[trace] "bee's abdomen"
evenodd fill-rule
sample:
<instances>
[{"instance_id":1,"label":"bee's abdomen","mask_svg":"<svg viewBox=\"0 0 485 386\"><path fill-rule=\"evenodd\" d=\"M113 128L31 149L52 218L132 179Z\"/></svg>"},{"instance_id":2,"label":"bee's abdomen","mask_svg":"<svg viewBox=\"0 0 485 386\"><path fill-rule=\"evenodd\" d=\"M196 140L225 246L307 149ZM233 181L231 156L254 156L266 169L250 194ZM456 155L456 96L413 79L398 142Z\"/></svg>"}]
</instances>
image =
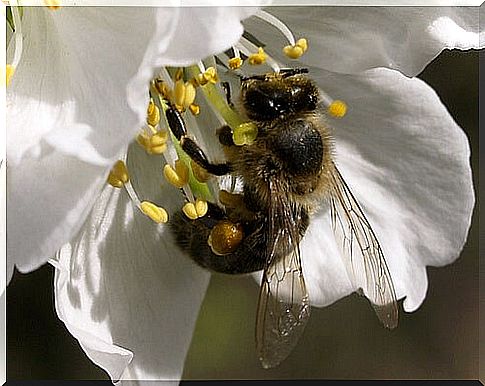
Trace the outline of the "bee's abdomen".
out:
<instances>
[{"instance_id":1,"label":"bee's abdomen","mask_svg":"<svg viewBox=\"0 0 485 386\"><path fill-rule=\"evenodd\" d=\"M300 119L291 123L286 130L279 130L277 135L273 136L269 141L269 145L273 152L284 166L285 171L294 177L302 177L315 175L319 173L322 165L324 153L324 147L322 138L319 132L313 125L311 121Z\"/></svg>"}]
</instances>

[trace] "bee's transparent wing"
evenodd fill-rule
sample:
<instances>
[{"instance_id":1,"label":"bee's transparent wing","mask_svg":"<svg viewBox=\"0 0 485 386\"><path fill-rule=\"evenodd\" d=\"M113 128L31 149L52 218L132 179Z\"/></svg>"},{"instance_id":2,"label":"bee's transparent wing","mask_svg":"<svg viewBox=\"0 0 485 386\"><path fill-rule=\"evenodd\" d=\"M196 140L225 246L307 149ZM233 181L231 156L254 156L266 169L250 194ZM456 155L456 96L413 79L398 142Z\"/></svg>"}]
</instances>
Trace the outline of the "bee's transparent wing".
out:
<instances>
[{"instance_id":1,"label":"bee's transparent wing","mask_svg":"<svg viewBox=\"0 0 485 386\"><path fill-rule=\"evenodd\" d=\"M263 367L268 368L276 366L288 356L296 344L303 331L310 314L310 308L308 295L303 276L298 244L300 237L298 233L298 227L294 221L297 210L289 206L288 202L280 195L284 190L277 189L275 183L271 182L271 206L269 212L269 228L267 258L267 264L263 273L258 306L256 324L256 348Z\"/></svg>"},{"instance_id":2,"label":"bee's transparent wing","mask_svg":"<svg viewBox=\"0 0 485 386\"><path fill-rule=\"evenodd\" d=\"M398 320L398 312L396 296L391 276L379 243L370 225L358 203L334 164L334 170L332 174L333 190L330 201L332 223L338 241L341 241L346 266L351 279L355 285L363 289L366 296L372 304L378 317L385 326L391 329L397 326Z\"/></svg>"}]
</instances>

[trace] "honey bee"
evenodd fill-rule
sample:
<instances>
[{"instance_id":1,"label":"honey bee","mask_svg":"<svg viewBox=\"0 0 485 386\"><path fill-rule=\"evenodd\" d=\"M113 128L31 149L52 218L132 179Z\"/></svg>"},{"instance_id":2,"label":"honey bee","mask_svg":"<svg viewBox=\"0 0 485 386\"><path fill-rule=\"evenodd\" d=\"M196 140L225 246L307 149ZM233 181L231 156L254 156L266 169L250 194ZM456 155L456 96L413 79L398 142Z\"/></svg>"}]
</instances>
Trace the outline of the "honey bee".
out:
<instances>
[{"instance_id":1,"label":"honey bee","mask_svg":"<svg viewBox=\"0 0 485 386\"><path fill-rule=\"evenodd\" d=\"M240 194L222 192L220 198L221 204L210 203L207 215L192 221L181 212L177 213L171 222L176 242L197 264L212 271L230 274L240 274L263 270L256 320L256 349L263 367L268 368L276 366L287 357L296 344L310 316L310 301L303 274L299 245L316 210L323 206L328 206L335 234L341 245L349 276L370 301L382 323L389 328L395 328L398 320L398 310L393 282L377 238L362 210L334 163L333 140L321 114L319 89L306 74L307 69L286 69L279 72L241 78L240 112L257 127L258 135L252 144L235 146L230 128L224 125L217 133L227 159L226 163L214 164L209 161L200 147L187 134L181 115L173 107L166 110L169 126L185 151L196 163L215 175L233 175L243 182Z\"/></svg>"}]
</instances>

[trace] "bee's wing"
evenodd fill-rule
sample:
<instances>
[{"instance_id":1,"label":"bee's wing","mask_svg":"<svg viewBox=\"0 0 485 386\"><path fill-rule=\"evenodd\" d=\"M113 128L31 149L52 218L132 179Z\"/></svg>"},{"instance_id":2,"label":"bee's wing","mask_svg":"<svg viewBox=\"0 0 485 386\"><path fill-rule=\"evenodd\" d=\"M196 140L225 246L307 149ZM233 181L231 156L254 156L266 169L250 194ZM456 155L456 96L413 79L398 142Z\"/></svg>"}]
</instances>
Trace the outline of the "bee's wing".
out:
<instances>
[{"instance_id":1,"label":"bee's wing","mask_svg":"<svg viewBox=\"0 0 485 386\"><path fill-rule=\"evenodd\" d=\"M295 218L298 214L296 209L291 207L281 195L284 191L277 188L275 182L270 182L271 192L268 223L269 233L268 237L267 264L263 273L258 306L256 324L256 348L263 367L268 368L276 366L288 356L296 344L305 326L310 314L310 308L308 295L303 276L298 244L300 238Z\"/></svg>"},{"instance_id":2,"label":"bee's wing","mask_svg":"<svg viewBox=\"0 0 485 386\"><path fill-rule=\"evenodd\" d=\"M332 223L336 236L342 243L345 262L349 274L355 285L363 289L365 294L372 304L378 317L387 328L393 328L397 326L398 320L398 312L396 296L391 276L379 243L370 225L363 212L337 168L333 164L334 170L332 177L333 193L330 200Z\"/></svg>"}]
</instances>

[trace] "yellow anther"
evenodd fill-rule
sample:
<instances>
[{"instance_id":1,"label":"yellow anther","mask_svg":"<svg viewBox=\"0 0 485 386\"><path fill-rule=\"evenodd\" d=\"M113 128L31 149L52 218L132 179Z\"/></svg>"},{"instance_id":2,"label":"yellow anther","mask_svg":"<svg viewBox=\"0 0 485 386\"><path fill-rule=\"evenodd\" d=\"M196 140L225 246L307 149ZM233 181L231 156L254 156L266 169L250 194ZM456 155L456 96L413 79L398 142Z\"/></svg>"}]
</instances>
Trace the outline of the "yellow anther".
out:
<instances>
[{"instance_id":1,"label":"yellow anther","mask_svg":"<svg viewBox=\"0 0 485 386\"><path fill-rule=\"evenodd\" d=\"M185 86L185 96L183 106L186 108L190 106L194 101L196 96L196 89L192 83L186 81Z\"/></svg>"},{"instance_id":2,"label":"yellow anther","mask_svg":"<svg viewBox=\"0 0 485 386\"><path fill-rule=\"evenodd\" d=\"M200 113L200 106L196 104L192 103L192 104L188 106L191 113L195 116L199 115Z\"/></svg>"},{"instance_id":3,"label":"yellow anther","mask_svg":"<svg viewBox=\"0 0 485 386\"><path fill-rule=\"evenodd\" d=\"M166 164L163 170L165 178L175 187L180 188L187 184L189 179L189 170L185 163L181 160L177 160L175 163L175 170L170 164Z\"/></svg>"},{"instance_id":4,"label":"yellow anther","mask_svg":"<svg viewBox=\"0 0 485 386\"><path fill-rule=\"evenodd\" d=\"M237 194L231 193L225 190L221 190L219 193L219 199L222 204L229 207L234 208L240 207L242 203L243 197L241 194Z\"/></svg>"},{"instance_id":5,"label":"yellow anther","mask_svg":"<svg viewBox=\"0 0 485 386\"><path fill-rule=\"evenodd\" d=\"M208 205L206 201L204 200L197 199L195 203L195 204L190 202L185 204L182 209L182 210L187 217L192 220L202 217L206 214L208 209Z\"/></svg>"},{"instance_id":6,"label":"yellow anther","mask_svg":"<svg viewBox=\"0 0 485 386\"><path fill-rule=\"evenodd\" d=\"M210 178L210 174L207 171L207 170L202 167L192 160L191 159L190 164L194 177L200 182L205 183Z\"/></svg>"},{"instance_id":7,"label":"yellow anther","mask_svg":"<svg viewBox=\"0 0 485 386\"><path fill-rule=\"evenodd\" d=\"M347 106L344 101L338 100L334 100L329 106L327 111L331 116L336 118L340 118L344 117L347 111Z\"/></svg>"},{"instance_id":8,"label":"yellow anther","mask_svg":"<svg viewBox=\"0 0 485 386\"><path fill-rule=\"evenodd\" d=\"M295 45L288 45L283 48L283 51L285 55L292 59L297 59L300 57L307 51L308 47L308 43L306 39L302 38L297 41Z\"/></svg>"},{"instance_id":9,"label":"yellow anther","mask_svg":"<svg viewBox=\"0 0 485 386\"><path fill-rule=\"evenodd\" d=\"M258 53L251 54L248 58L248 61L250 65L258 65L262 64L266 61L267 55L264 51L262 47L259 47L258 49Z\"/></svg>"},{"instance_id":10,"label":"yellow anther","mask_svg":"<svg viewBox=\"0 0 485 386\"><path fill-rule=\"evenodd\" d=\"M166 130L162 130L158 131L156 129L149 125L150 130L152 133L152 135L148 135L144 130L137 136L137 142L150 154L161 154L167 149L166 143L168 138L168 134Z\"/></svg>"},{"instance_id":11,"label":"yellow anther","mask_svg":"<svg viewBox=\"0 0 485 386\"><path fill-rule=\"evenodd\" d=\"M176 73L175 76L175 81L177 81L182 80L183 76L183 69L181 68L179 68Z\"/></svg>"},{"instance_id":12,"label":"yellow anther","mask_svg":"<svg viewBox=\"0 0 485 386\"><path fill-rule=\"evenodd\" d=\"M199 218L205 216L208 210L208 205L207 201L199 199L197 199L195 203L195 207L197 214Z\"/></svg>"},{"instance_id":13,"label":"yellow anther","mask_svg":"<svg viewBox=\"0 0 485 386\"><path fill-rule=\"evenodd\" d=\"M252 144L255 140L257 136L258 132L257 126L251 122L247 122L239 125L233 130L233 140L235 145L239 146Z\"/></svg>"},{"instance_id":14,"label":"yellow anther","mask_svg":"<svg viewBox=\"0 0 485 386\"><path fill-rule=\"evenodd\" d=\"M229 59L228 64L229 68L233 70L238 69L242 66L243 62L243 60L239 57L236 57Z\"/></svg>"},{"instance_id":15,"label":"yellow anther","mask_svg":"<svg viewBox=\"0 0 485 386\"><path fill-rule=\"evenodd\" d=\"M158 78L153 81L153 86L160 95L164 98L170 100L171 98L171 91L168 85L161 79Z\"/></svg>"},{"instance_id":16,"label":"yellow anther","mask_svg":"<svg viewBox=\"0 0 485 386\"><path fill-rule=\"evenodd\" d=\"M50 9L54 10L60 8L60 1L58 0L44 0L44 4Z\"/></svg>"},{"instance_id":17,"label":"yellow anther","mask_svg":"<svg viewBox=\"0 0 485 386\"><path fill-rule=\"evenodd\" d=\"M156 223L166 223L168 220L168 215L165 209L158 206L148 201L144 201L140 203L140 208L142 212Z\"/></svg>"},{"instance_id":18,"label":"yellow anther","mask_svg":"<svg viewBox=\"0 0 485 386\"><path fill-rule=\"evenodd\" d=\"M208 67L204 73L198 74L197 79L199 84L202 86L210 82L210 83L214 84L218 82L218 77L216 69L213 67Z\"/></svg>"},{"instance_id":19,"label":"yellow anther","mask_svg":"<svg viewBox=\"0 0 485 386\"><path fill-rule=\"evenodd\" d=\"M128 171L124 162L119 159L114 165L111 170L108 176L107 182L114 187L120 188L129 181L129 176Z\"/></svg>"},{"instance_id":20,"label":"yellow anther","mask_svg":"<svg viewBox=\"0 0 485 386\"><path fill-rule=\"evenodd\" d=\"M175 82L174 89L174 102L177 108L177 109L182 110L184 104L186 89L185 85L183 81L183 80L180 79Z\"/></svg>"},{"instance_id":21,"label":"yellow anther","mask_svg":"<svg viewBox=\"0 0 485 386\"><path fill-rule=\"evenodd\" d=\"M15 67L13 65L9 64L7 64L6 67L6 73L5 84L8 86L11 79L15 71Z\"/></svg>"},{"instance_id":22,"label":"yellow anther","mask_svg":"<svg viewBox=\"0 0 485 386\"><path fill-rule=\"evenodd\" d=\"M303 50L303 52L306 52L308 48L308 43L307 39L303 38L300 38L296 43L295 45L301 47Z\"/></svg>"},{"instance_id":23,"label":"yellow anther","mask_svg":"<svg viewBox=\"0 0 485 386\"><path fill-rule=\"evenodd\" d=\"M158 106L155 105L152 99L151 98L147 109L147 118L146 120L148 124L152 126L156 126L160 121L160 112Z\"/></svg>"}]
</instances>

